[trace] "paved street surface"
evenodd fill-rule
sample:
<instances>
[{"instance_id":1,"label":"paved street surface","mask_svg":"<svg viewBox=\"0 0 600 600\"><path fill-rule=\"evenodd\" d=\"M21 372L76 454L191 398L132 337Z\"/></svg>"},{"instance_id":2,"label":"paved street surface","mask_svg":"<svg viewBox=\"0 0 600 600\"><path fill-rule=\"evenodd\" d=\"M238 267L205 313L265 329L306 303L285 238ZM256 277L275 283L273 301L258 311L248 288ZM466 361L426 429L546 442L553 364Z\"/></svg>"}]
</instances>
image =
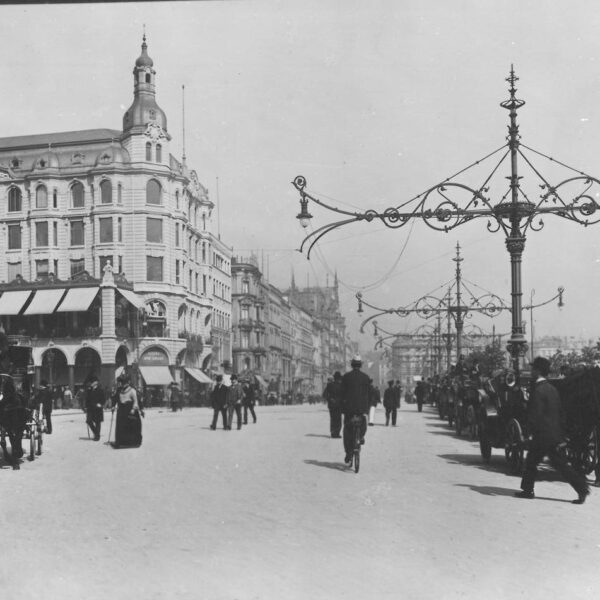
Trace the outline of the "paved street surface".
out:
<instances>
[{"instance_id":1,"label":"paved street surface","mask_svg":"<svg viewBox=\"0 0 600 600\"><path fill-rule=\"evenodd\" d=\"M324 406L257 407L258 421L238 431L208 430L211 410L188 409L176 414L156 409L148 411L144 424L144 445L138 449L114 450L105 443L111 416L108 412L101 442L88 441L83 413L69 410L55 416L55 433L46 437L43 456L13 472L2 462L2 557L0 561L1 598L59 600L182 599L222 600L487 599L596 598L600 592L600 490L582 506L571 505L575 493L549 470L536 488L538 499L531 501L512 498L520 480L504 473L504 456L495 449L491 465L483 466L475 443L456 437L429 408L423 413L403 403L397 428L383 427L383 412L379 407L375 426L369 428L359 475L344 467L342 442L328 437L328 414Z\"/></svg>"}]
</instances>

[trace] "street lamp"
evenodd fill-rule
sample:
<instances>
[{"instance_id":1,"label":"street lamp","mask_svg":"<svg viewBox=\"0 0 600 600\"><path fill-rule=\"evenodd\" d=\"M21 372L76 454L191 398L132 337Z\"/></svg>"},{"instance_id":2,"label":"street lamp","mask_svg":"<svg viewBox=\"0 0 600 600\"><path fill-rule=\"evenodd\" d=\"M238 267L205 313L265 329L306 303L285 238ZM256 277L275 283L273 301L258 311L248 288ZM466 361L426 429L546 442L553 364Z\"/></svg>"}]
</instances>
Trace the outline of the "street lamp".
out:
<instances>
[{"instance_id":1,"label":"street lamp","mask_svg":"<svg viewBox=\"0 0 600 600\"><path fill-rule=\"evenodd\" d=\"M530 311L530 352L531 362L534 358L534 332L533 309L546 305L555 300L558 299L558 307L562 308L564 305L563 299L564 287L560 286L557 290L557 294L548 300L535 305L533 303L533 297L535 293L535 289L532 289L530 293L530 305L522 308Z\"/></svg>"},{"instance_id":2,"label":"street lamp","mask_svg":"<svg viewBox=\"0 0 600 600\"><path fill-rule=\"evenodd\" d=\"M520 372L520 358L525 356L527 349L522 320L522 278L521 267L527 230L538 231L544 227L543 215L554 215L585 226L600 222L600 205L593 196L600 183L598 179L575 169L521 143L516 112L526 103L516 97L516 84L518 80L512 67L506 80L509 85L509 99L500 103L501 107L509 111L509 121L507 143L463 169L453 176L431 187L421 194L383 211L369 209L363 212L352 212L332 206L307 191L305 176L297 176L292 183L300 194L301 216L309 221L308 201L344 217L342 219L319 227L307 235L301 243L300 251L306 250L308 259L313 246L324 236L336 229L352 223L377 221L392 229L398 229L415 219L420 219L433 230L447 232L475 219L486 218L489 232L503 231L511 265L511 308L512 318L511 337L507 346L512 358L514 371L518 380ZM453 180L459 175L500 152L504 152L480 187L476 189ZM503 162L510 157L510 171L508 187L495 204L487 195L491 180ZM533 156L546 159L571 171L572 176L553 185L533 163ZM520 156L540 183L541 192L535 201L529 198L521 187L518 160Z\"/></svg>"}]
</instances>

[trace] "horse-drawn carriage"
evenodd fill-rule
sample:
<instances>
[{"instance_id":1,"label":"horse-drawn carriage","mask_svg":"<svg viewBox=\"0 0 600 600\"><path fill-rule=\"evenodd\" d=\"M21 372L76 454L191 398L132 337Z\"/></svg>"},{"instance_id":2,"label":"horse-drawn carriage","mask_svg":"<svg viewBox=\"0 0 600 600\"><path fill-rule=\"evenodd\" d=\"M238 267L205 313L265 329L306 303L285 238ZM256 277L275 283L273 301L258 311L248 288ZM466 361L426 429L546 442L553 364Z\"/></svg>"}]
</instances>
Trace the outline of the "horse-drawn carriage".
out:
<instances>
[{"instance_id":1,"label":"horse-drawn carriage","mask_svg":"<svg viewBox=\"0 0 600 600\"><path fill-rule=\"evenodd\" d=\"M32 364L31 355L31 346L26 338L10 336L0 333L0 445L5 459L15 469L19 469L19 459L24 455L23 438L29 442L28 457L31 460L42 453L43 424L41 413L36 408L32 406L33 402L29 371ZM10 444L11 450L9 453L7 439Z\"/></svg>"},{"instance_id":2,"label":"horse-drawn carriage","mask_svg":"<svg viewBox=\"0 0 600 600\"><path fill-rule=\"evenodd\" d=\"M479 410L479 438L481 455L486 462L490 461L492 448L503 448L509 469L514 474L520 474L524 464L524 454L529 436L527 411L528 391L531 383L526 374L521 379L521 386L516 385L513 371L504 371L484 381L482 403ZM566 438L562 449L573 467L588 474L598 468L598 428L600 424L600 369L594 368L580 371L565 378L549 379L557 389L561 399L561 419Z\"/></svg>"}]
</instances>

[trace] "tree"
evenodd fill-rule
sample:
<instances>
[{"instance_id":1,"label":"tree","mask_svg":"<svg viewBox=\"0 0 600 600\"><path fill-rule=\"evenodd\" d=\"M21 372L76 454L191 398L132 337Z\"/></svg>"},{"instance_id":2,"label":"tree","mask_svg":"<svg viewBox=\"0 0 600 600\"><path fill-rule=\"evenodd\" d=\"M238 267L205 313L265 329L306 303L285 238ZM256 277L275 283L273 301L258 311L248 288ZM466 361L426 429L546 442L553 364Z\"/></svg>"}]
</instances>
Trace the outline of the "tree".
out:
<instances>
[{"instance_id":1,"label":"tree","mask_svg":"<svg viewBox=\"0 0 600 600\"><path fill-rule=\"evenodd\" d=\"M467 358L469 364L473 364L474 361L478 361L480 374L484 376L491 377L494 371L506 367L506 352L501 347L499 343L494 343L489 345L488 345L482 350L476 350L470 353Z\"/></svg>"}]
</instances>

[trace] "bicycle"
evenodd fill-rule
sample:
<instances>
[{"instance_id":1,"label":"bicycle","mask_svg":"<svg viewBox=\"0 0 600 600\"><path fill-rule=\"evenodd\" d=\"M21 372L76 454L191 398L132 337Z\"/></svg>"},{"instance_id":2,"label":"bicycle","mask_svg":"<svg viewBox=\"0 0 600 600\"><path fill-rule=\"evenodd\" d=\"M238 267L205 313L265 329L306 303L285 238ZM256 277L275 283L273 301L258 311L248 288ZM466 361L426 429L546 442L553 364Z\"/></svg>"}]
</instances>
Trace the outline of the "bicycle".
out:
<instances>
[{"instance_id":1,"label":"bicycle","mask_svg":"<svg viewBox=\"0 0 600 600\"><path fill-rule=\"evenodd\" d=\"M353 415L351 419L353 447L352 454L352 458L349 464L350 469L354 465L355 474L359 472L360 464L360 455L362 443L362 430L364 423L364 415Z\"/></svg>"}]
</instances>

